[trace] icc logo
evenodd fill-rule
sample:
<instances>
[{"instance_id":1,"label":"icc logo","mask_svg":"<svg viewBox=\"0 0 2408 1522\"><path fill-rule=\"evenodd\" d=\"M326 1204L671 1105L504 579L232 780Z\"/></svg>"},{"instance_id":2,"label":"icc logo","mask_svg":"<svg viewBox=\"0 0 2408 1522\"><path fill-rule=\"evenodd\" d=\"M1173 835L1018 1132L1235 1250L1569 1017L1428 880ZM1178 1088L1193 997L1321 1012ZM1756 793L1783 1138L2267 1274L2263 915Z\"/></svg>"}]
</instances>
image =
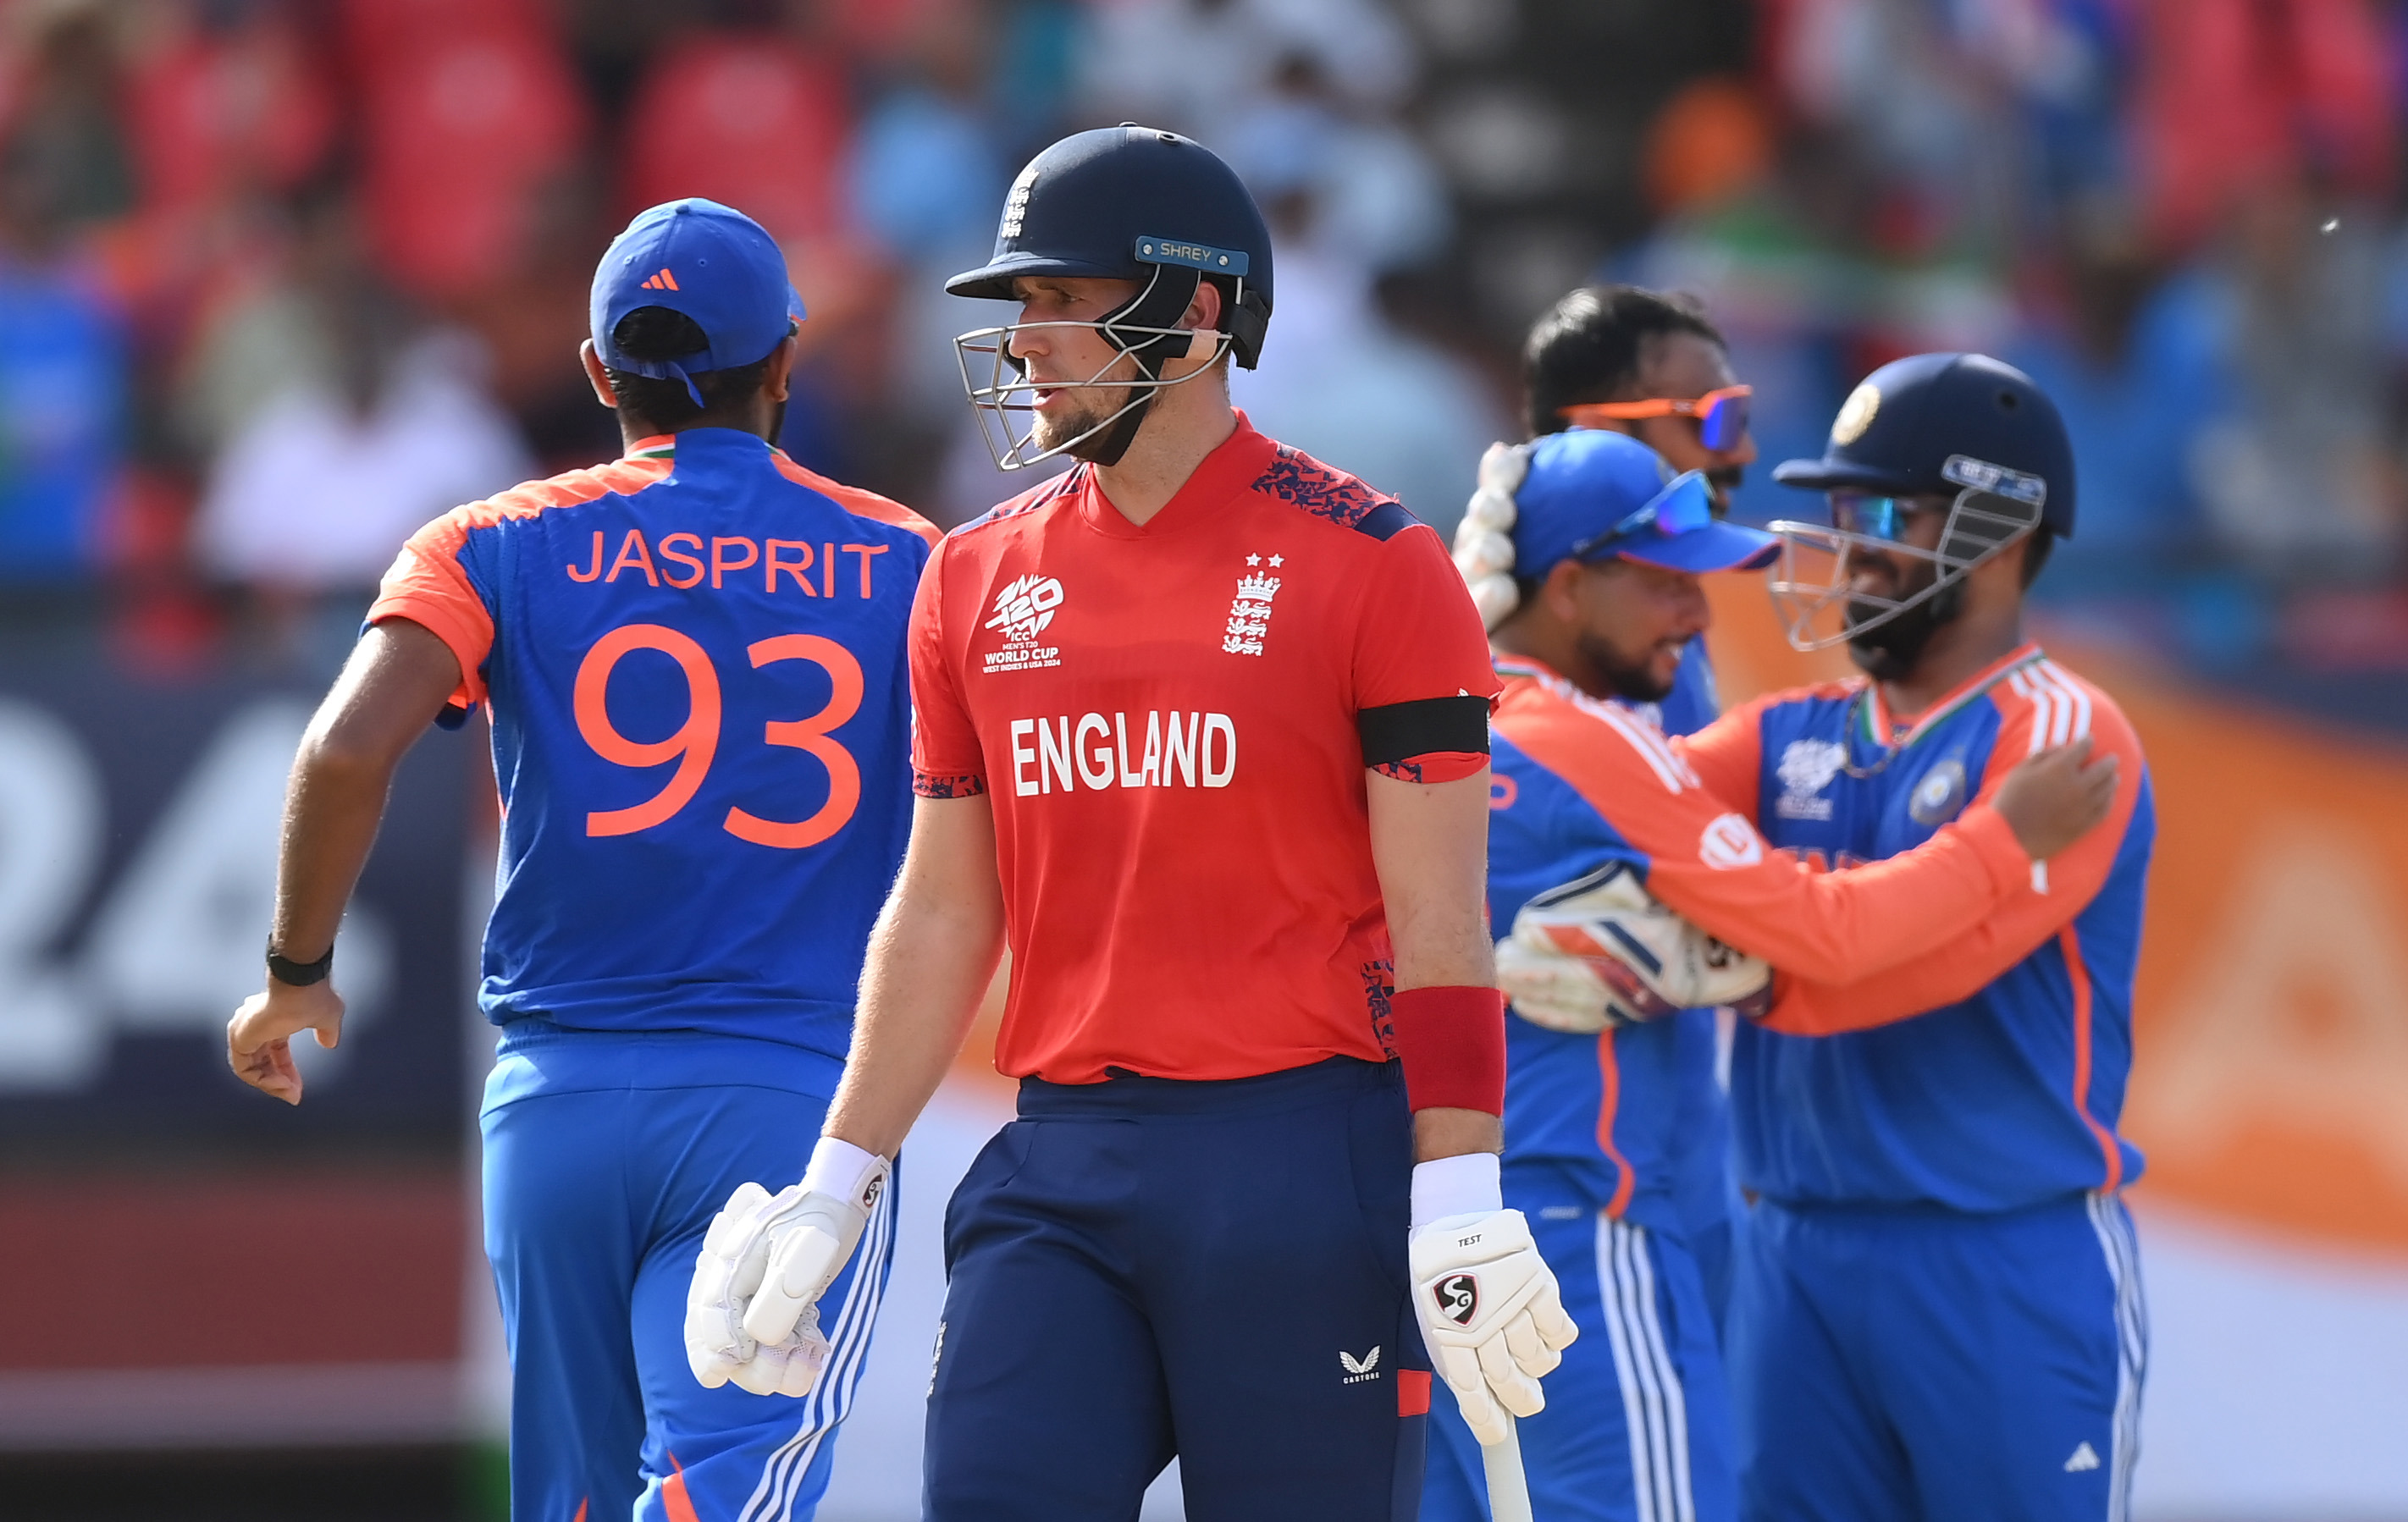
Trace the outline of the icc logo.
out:
<instances>
[{"instance_id":1,"label":"icc logo","mask_svg":"<svg viewBox=\"0 0 2408 1522\"><path fill-rule=\"evenodd\" d=\"M1058 578L1026 574L1010 582L996 594L993 605L993 617L982 626L987 630L1003 629L1008 641L1014 644L1032 644L1051 621L1066 594Z\"/></svg>"},{"instance_id":2,"label":"icc logo","mask_svg":"<svg viewBox=\"0 0 2408 1522\"><path fill-rule=\"evenodd\" d=\"M1820 796L1846 764L1847 751L1845 746L1812 737L1791 742L1784 749L1775 771L1785 790L1776 803L1774 811L1782 818L1828 822L1833 817L1833 801Z\"/></svg>"},{"instance_id":3,"label":"icc logo","mask_svg":"<svg viewBox=\"0 0 2408 1522\"><path fill-rule=\"evenodd\" d=\"M1476 1314L1478 1301L1476 1276L1469 1273L1456 1273L1440 1280L1432 1287L1440 1314L1460 1326L1469 1326Z\"/></svg>"}]
</instances>

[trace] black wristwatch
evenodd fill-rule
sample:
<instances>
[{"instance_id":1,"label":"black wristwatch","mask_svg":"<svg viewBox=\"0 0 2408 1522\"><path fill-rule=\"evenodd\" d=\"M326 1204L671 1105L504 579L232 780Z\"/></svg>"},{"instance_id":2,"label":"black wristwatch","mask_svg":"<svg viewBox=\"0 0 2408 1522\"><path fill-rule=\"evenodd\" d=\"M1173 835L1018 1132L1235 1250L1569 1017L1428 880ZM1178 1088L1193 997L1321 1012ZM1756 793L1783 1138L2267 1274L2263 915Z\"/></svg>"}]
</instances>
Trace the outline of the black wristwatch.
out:
<instances>
[{"instance_id":1,"label":"black wristwatch","mask_svg":"<svg viewBox=\"0 0 2408 1522\"><path fill-rule=\"evenodd\" d=\"M290 986L304 987L321 982L328 976L334 954L332 946L318 960L305 963L292 960L279 954L272 940L266 948L265 959L268 973L276 980Z\"/></svg>"}]
</instances>

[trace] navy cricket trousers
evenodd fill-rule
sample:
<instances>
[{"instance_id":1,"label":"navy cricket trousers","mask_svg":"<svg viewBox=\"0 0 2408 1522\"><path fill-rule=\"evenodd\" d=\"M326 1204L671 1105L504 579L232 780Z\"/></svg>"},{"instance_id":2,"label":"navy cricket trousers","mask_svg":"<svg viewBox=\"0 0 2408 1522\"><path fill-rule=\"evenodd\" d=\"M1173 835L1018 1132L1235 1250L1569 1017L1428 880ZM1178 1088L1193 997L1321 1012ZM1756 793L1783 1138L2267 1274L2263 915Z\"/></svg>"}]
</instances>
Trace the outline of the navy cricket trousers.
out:
<instances>
[{"instance_id":1,"label":"navy cricket trousers","mask_svg":"<svg viewBox=\"0 0 2408 1522\"><path fill-rule=\"evenodd\" d=\"M951 1201L944 1232L949 1283L927 1411L924 1513L926 1522L1130 1522L1147 1486L1176 1454L1191 1521L1408 1522L1417 1515L1431 1377L1410 1304L1406 1245L1410 1213L1411 1125L1398 1067L1335 1057L1304 1068L1245 1079L1205 1082L1124 1076L1084 1087L1024 1080L1017 1118L988 1143Z\"/></svg>"}]
</instances>

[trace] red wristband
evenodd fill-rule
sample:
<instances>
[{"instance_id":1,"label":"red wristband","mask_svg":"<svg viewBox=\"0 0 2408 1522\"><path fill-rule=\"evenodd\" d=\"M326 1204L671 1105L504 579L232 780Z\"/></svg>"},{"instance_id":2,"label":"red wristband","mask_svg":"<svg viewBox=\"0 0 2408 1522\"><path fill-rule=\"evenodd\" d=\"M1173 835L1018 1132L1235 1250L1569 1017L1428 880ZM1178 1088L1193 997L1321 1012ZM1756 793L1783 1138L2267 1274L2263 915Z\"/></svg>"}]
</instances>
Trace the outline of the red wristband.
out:
<instances>
[{"instance_id":1,"label":"red wristband","mask_svg":"<svg viewBox=\"0 0 2408 1522\"><path fill-rule=\"evenodd\" d=\"M1469 1109L1502 1117L1506 1075L1504 997L1499 989L1469 986L1403 989L1391 996L1394 1042L1402 1068L1412 1111L1441 1107Z\"/></svg>"}]
</instances>

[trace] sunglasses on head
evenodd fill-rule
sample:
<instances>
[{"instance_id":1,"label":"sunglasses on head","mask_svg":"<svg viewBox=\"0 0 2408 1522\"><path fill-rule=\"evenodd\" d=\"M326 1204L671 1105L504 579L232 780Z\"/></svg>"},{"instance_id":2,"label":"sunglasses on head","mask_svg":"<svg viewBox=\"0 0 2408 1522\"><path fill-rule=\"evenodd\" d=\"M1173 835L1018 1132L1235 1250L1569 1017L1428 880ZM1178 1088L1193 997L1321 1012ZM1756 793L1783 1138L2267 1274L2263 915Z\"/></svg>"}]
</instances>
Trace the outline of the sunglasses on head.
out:
<instances>
[{"instance_id":1,"label":"sunglasses on head","mask_svg":"<svg viewBox=\"0 0 2408 1522\"><path fill-rule=\"evenodd\" d=\"M1576 426L1596 426L1595 420L1630 420L1674 415L1691 418L1698 427L1701 444L1708 449L1719 452L1735 448L1747 434L1752 387L1742 384L1713 390L1693 400L1656 399L1630 402L1577 404L1559 409L1562 417Z\"/></svg>"},{"instance_id":2,"label":"sunglasses on head","mask_svg":"<svg viewBox=\"0 0 2408 1522\"><path fill-rule=\"evenodd\" d=\"M1661 537L1673 537L1706 527L1714 521L1711 492L1702 472L1691 471L1679 476L1646 504L1604 531L1576 543L1570 551L1570 558L1584 562L1603 556L1598 552L1619 541L1651 528Z\"/></svg>"}]
</instances>

